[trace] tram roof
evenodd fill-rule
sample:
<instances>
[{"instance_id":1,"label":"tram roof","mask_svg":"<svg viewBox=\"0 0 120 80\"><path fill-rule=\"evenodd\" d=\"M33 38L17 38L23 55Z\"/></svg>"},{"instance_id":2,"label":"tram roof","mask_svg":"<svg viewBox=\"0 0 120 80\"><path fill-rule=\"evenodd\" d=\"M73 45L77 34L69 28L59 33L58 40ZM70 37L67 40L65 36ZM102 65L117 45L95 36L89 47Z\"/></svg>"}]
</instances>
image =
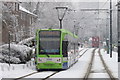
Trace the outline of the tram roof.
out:
<instances>
[{"instance_id":1,"label":"tram roof","mask_svg":"<svg viewBox=\"0 0 120 80\"><path fill-rule=\"evenodd\" d=\"M67 30L63 29L61 29L62 32L66 34L68 34L76 38L78 38L78 36L74 34Z\"/></svg>"}]
</instances>

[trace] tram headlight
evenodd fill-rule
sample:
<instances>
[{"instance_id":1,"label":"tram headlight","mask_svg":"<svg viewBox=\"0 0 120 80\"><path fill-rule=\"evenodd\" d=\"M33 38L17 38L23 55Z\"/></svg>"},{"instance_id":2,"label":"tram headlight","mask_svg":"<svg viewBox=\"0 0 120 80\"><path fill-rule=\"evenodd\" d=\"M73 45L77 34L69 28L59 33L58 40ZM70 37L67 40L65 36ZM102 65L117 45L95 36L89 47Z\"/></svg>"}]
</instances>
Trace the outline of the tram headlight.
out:
<instances>
[{"instance_id":1,"label":"tram headlight","mask_svg":"<svg viewBox=\"0 0 120 80\"><path fill-rule=\"evenodd\" d=\"M42 58L41 60L39 57L38 62L42 62Z\"/></svg>"},{"instance_id":2,"label":"tram headlight","mask_svg":"<svg viewBox=\"0 0 120 80\"><path fill-rule=\"evenodd\" d=\"M59 62L62 60L60 59L56 60Z\"/></svg>"},{"instance_id":3,"label":"tram headlight","mask_svg":"<svg viewBox=\"0 0 120 80\"><path fill-rule=\"evenodd\" d=\"M57 63L61 63L61 58L59 58L55 61L57 61Z\"/></svg>"},{"instance_id":4,"label":"tram headlight","mask_svg":"<svg viewBox=\"0 0 120 80\"><path fill-rule=\"evenodd\" d=\"M44 63L46 61L45 58L38 58L38 63Z\"/></svg>"}]
</instances>

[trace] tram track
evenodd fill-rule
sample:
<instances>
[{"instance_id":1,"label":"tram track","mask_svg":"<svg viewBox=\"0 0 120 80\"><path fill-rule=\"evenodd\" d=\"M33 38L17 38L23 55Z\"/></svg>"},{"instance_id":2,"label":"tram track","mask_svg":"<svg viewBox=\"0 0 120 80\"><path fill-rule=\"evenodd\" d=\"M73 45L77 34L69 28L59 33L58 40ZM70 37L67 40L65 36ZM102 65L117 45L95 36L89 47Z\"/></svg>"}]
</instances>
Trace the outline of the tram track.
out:
<instances>
[{"instance_id":1,"label":"tram track","mask_svg":"<svg viewBox=\"0 0 120 80\"><path fill-rule=\"evenodd\" d=\"M12 80L17 80L22 79L26 77L30 76L34 74L38 73L40 72L34 72L29 74L16 78Z\"/></svg>"},{"instance_id":2,"label":"tram track","mask_svg":"<svg viewBox=\"0 0 120 80\"><path fill-rule=\"evenodd\" d=\"M59 72L61 71L58 71L50 75L43 79L41 80L47 80L48 79ZM79 57L79 58L85 54L89 49L86 49ZM79 53L84 50L85 49L83 49L79 51ZM73 65L72 64L72 66L73 66Z\"/></svg>"},{"instance_id":3,"label":"tram track","mask_svg":"<svg viewBox=\"0 0 120 80\"><path fill-rule=\"evenodd\" d=\"M15 80L20 80L27 77L31 76L35 74L40 73L40 72L34 72L20 77L18 78L12 79ZM48 76L44 78L39 79L41 80L45 80L58 73L59 72L61 71L56 71L52 73ZM40 71L42 72L44 71Z\"/></svg>"},{"instance_id":4,"label":"tram track","mask_svg":"<svg viewBox=\"0 0 120 80\"><path fill-rule=\"evenodd\" d=\"M83 56L89 49L86 49L80 56L79 54L79 58ZM83 48L79 53L84 50Z\"/></svg>"},{"instance_id":5,"label":"tram track","mask_svg":"<svg viewBox=\"0 0 120 80\"><path fill-rule=\"evenodd\" d=\"M83 80L87 80L89 76L92 66L95 53L95 49L96 50L95 48L92 52L92 56L88 67L87 70L87 71L83 79Z\"/></svg>"},{"instance_id":6,"label":"tram track","mask_svg":"<svg viewBox=\"0 0 120 80\"><path fill-rule=\"evenodd\" d=\"M55 72L54 73L50 75L45 78L41 79L43 80L46 80L52 76L58 73L59 72L61 71L57 71Z\"/></svg>"},{"instance_id":7,"label":"tram track","mask_svg":"<svg viewBox=\"0 0 120 80\"><path fill-rule=\"evenodd\" d=\"M79 53L84 50L85 49L81 49L79 52Z\"/></svg>"},{"instance_id":8,"label":"tram track","mask_svg":"<svg viewBox=\"0 0 120 80\"><path fill-rule=\"evenodd\" d=\"M33 75L44 71L39 71L41 72L34 72L20 77L13 79L14 80L19 80ZM61 71L57 71L55 72L54 72L46 77L45 78L41 78L41 80L46 80L59 72ZM89 49L86 49L79 57L79 58L83 56ZM84 50L83 48L82 50L78 51L80 52Z\"/></svg>"},{"instance_id":9,"label":"tram track","mask_svg":"<svg viewBox=\"0 0 120 80\"><path fill-rule=\"evenodd\" d=\"M105 62L101 54L100 49L99 48L98 52L103 65L110 78L112 80L117 80L112 74Z\"/></svg>"},{"instance_id":10,"label":"tram track","mask_svg":"<svg viewBox=\"0 0 120 80\"><path fill-rule=\"evenodd\" d=\"M114 77L106 64L100 52L100 48L98 51L98 52L100 59L104 68L106 72L109 76L109 79L106 80L118 80L118 79ZM88 67L87 70L87 71L83 79L84 80L88 80L91 73L91 68L92 70L93 63L95 56L95 50L97 49L94 49L92 53L93 53Z\"/></svg>"}]
</instances>

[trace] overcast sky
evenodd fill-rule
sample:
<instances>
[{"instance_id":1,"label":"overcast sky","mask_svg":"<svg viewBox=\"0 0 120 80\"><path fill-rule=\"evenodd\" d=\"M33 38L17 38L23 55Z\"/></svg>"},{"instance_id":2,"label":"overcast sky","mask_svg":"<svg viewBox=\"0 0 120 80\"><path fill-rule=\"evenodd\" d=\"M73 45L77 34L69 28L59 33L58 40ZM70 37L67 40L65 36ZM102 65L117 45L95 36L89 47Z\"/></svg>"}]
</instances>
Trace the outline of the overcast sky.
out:
<instances>
[{"instance_id":1,"label":"overcast sky","mask_svg":"<svg viewBox=\"0 0 120 80\"><path fill-rule=\"evenodd\" d=\"M36 2L40 1L41 2L105 2L110 0L18 0L17 1L21 1L25 2L29 1ZM16 0L0 0L1 1L16 1ZM112 0L112 2L117 2L117 0Z\"/></svg>"}]
</instances>

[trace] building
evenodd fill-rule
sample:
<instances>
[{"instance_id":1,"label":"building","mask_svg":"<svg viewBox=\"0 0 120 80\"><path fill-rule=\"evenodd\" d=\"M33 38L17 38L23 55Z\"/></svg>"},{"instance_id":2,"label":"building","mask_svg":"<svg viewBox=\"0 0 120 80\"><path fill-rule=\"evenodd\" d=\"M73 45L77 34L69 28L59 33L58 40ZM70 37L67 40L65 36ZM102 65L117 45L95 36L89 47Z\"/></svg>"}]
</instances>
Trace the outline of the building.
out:
<instances>
[{"instance_id":1,"label":"building","mask_svg":"<svg viewBox=\"0 0 120 80\"><path fill-rule=\"evenodd\" d=\"M24 8L24 7L20 5L23 3L18 2L2 2L3 7L2 12L2 19L3 17L2 22L2 44L8 43L9 41L9 39L10 37L10 39L12 42L16 42L16 43L22 40L31 36L30 33L30 27L37 19L37 15ZM23 2L25 4L27 5L27 3ZM11 36L9 37L9 33Z\"/></svg>"}]
</instances>

